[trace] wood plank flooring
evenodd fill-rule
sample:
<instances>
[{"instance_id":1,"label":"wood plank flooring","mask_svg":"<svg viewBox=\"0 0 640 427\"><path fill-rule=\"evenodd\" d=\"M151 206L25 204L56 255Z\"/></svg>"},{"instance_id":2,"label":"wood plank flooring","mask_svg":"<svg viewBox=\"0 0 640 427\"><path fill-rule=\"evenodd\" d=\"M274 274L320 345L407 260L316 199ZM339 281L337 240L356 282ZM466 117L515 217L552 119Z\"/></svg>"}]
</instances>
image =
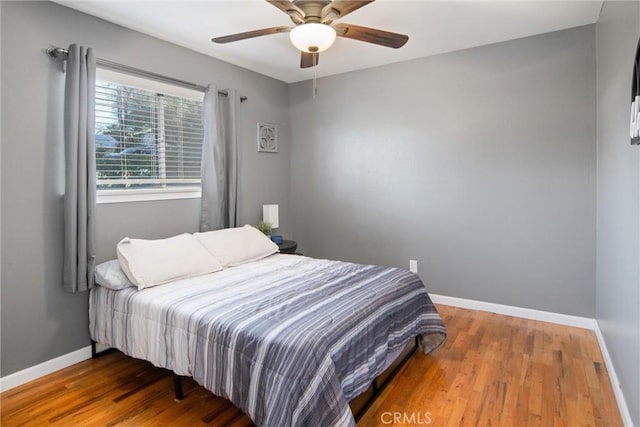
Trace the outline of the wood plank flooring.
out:
<instances>
[{"instance_id":1,"label":"wood plank flooring","mask_svg":"<svg viewBox=\"0 0 640 427\"><path fill-rule=\"evenodd\" d=\"M359 426L519 426L563 427L586 426L623 426L595 335L592 331L439 305L439 310L448 328L450 338L431 355L416 353L360 421ZM250 419L228 401L214 396L190 379L184 380L185 399L179 402L174 399L171 376L168 372L117 352L83 362L3 393L0 398L1 426L193 426L206 424L216 426L252 426Z\"/></svg>"}]
</instances>

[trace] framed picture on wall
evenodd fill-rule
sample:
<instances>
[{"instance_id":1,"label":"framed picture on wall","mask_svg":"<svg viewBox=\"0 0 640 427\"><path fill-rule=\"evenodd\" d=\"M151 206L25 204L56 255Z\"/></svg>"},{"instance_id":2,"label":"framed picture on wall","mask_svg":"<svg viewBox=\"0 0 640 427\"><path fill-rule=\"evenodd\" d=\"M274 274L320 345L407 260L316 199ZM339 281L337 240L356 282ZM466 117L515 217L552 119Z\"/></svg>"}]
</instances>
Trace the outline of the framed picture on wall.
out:
<instances>
[{"instance_id":1,"label":"framed picture on wall","mask_svg":"<svg viewBox=\"0 0 640 427\"><path fill-rule=\"evenodd\" d=\"M259 152L278 153L277 129L275 125L262 123L257 123L257 147Z\"/></svg>"}]
</instances>

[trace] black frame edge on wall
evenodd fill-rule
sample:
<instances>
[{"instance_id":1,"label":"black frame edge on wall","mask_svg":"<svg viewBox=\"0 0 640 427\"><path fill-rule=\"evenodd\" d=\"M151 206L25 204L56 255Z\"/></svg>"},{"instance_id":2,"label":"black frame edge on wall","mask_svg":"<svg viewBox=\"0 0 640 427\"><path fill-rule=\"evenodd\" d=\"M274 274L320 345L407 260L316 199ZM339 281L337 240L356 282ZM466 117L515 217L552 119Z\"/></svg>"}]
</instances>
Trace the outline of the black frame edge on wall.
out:
<instances>
[{"instance_id":1,"label":"black frame edge on wall","mask_svg":"<svg viewBox=\"0 0 640 427\"><path fill-rule=\"evenodd\" d=\"M631 100L631 114L630 131L631 145L640 145L640 134L637 136L633 136L634 132L632 128L634 123L634 115L635 113L635 121L640 120L640 113L637 113L640 109L640 39L639 37L635 55L632 79ZM634 107L636 112L634 113ZM635 108L634 106L635 101Z\"/></svg>"}]
</instances>

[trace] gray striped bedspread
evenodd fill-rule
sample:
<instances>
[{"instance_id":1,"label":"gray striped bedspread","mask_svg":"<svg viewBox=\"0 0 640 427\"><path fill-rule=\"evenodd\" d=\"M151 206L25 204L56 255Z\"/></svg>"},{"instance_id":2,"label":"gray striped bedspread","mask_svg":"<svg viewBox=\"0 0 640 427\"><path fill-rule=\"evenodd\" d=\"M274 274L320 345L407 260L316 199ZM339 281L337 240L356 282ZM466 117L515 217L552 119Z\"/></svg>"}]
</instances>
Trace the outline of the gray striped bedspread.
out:
<instances>
[{"instance_id":1,"label":"gray striped bedspread","mask_svg":"<svg viewBox=\"0 0 640 427\"><path fill-rule=\"evenodd\" d=\"M446 336L446 330L419 277L407 270L316 259L300 256L276 254L262 260L203 276L181 280L140 291L135 288L114 291L98 286L90 292L90 333L95 341L118 348L126 354L191 377L214 394L227 398L246 413L259 426L352 426L356 424L347 402L366 390L373 379L388 367L389 356L397 354L413 337L420 336L421 351L427 353L439 346Z\"/></svg>"}]
</instances>

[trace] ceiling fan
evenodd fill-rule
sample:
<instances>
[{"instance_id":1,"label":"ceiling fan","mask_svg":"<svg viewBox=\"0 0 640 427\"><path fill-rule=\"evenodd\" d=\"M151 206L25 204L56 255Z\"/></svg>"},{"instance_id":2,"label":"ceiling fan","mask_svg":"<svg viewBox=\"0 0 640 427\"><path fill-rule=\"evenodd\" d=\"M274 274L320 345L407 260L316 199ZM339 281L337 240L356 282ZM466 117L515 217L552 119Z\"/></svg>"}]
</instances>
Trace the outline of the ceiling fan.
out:
<instances>
[{"instance_id":1,"label":"ceiling fan","mask_svg":"<svg viewBox=\"0 0 640 427\"><path fill-rule=\"evenodd\" d=\"M374 0L363 1L347 0L268 0L266 1L287 14L295 25L294 27L278 26L213 38L214 43L227 43L267 35L279 33L290 33L291 42L301 51L301 68L308 68L318 65L319 53L329 48L337 36L358 40L393 48L401 48L408 40L408 36L382 30L343 23L334 23L334 21L343 17L356 10L373 2Z\"/></svg>"}]
</instances>

